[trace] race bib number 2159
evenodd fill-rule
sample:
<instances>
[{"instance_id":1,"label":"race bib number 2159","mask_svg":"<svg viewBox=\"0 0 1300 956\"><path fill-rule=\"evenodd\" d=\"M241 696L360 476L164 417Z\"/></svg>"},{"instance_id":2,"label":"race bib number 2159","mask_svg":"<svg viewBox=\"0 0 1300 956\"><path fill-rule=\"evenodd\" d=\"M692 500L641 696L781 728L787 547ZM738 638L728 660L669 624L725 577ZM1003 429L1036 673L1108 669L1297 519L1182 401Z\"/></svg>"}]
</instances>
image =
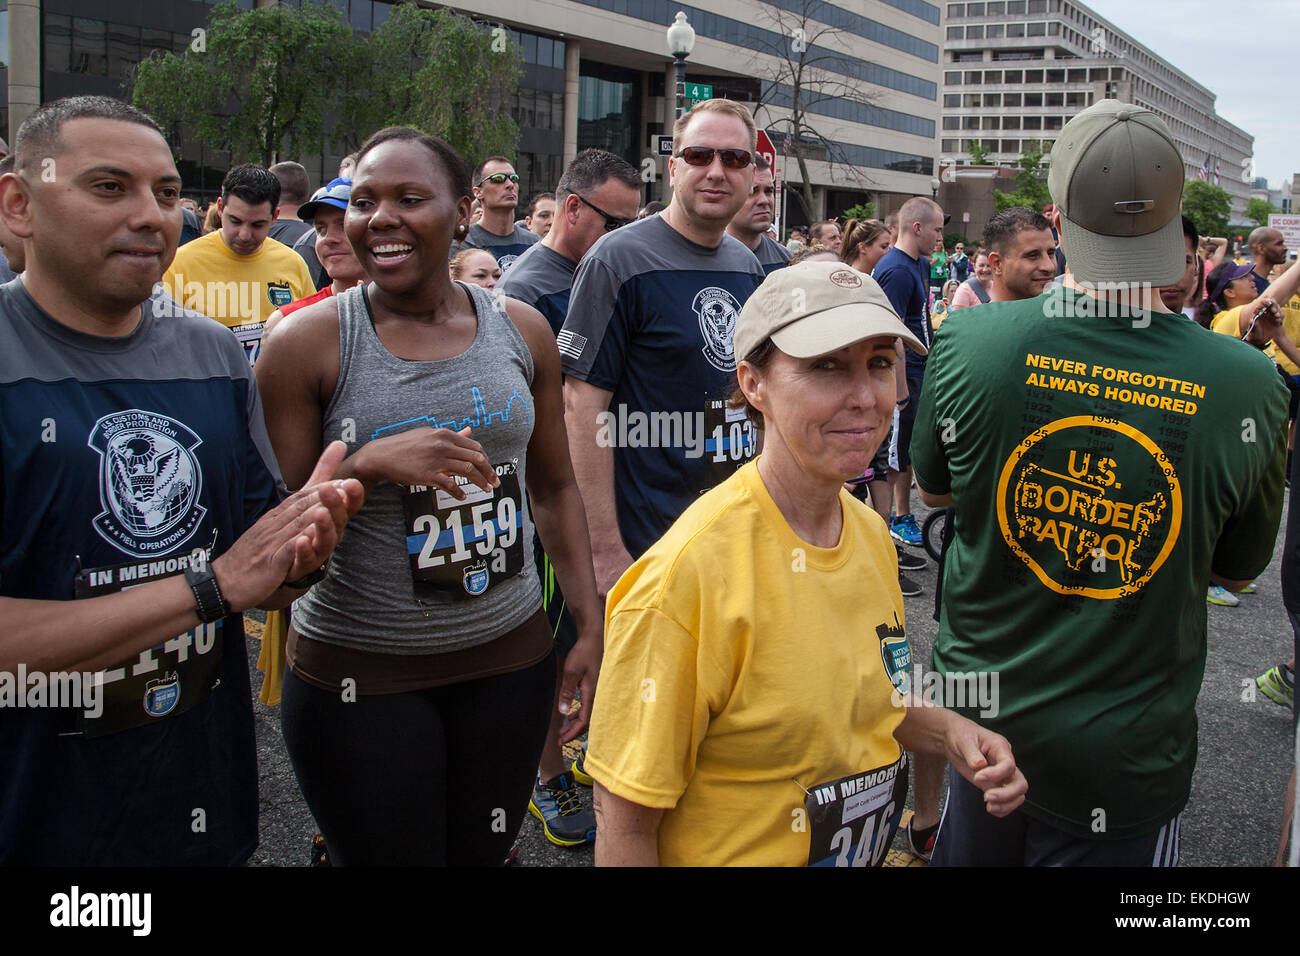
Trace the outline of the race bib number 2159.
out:
<instances>
[{"instance_id":1,"label":"race bib number 2159","mask_svg":"<svg viewBox=\"0 0 1300 956\"><path fill-rule=\"evenodd\" d=\"M456 480L467 496L462 502L443 490L426 486L408 486L403 494L409 562L417 596L431 588L443 599L464 600L480 596L492 586L522 571L524 562L522 501L517 459L494 466L501 485L489 492L460 477Z\"/></svg>"}]
</instances>

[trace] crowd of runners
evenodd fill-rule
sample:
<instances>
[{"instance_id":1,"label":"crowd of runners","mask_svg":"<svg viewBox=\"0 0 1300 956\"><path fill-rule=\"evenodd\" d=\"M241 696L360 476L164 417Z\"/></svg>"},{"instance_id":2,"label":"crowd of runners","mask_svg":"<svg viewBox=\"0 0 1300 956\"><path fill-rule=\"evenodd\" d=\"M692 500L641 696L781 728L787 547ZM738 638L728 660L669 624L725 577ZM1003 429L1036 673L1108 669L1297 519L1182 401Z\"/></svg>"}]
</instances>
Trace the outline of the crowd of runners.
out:
<instances>
[{"instance_id":1,"label":"crowd of runners","mask_svg":"<svg viewBox=\"0 0 1300 956\"><path fill-rule=\"evenodd\" d=\"M882 220L824 220L782 239L772 227L777 193L748 109L723 98L697 103L674 124L669 203L643 206L639 171L608 151L580 151L553 188L524 202L509 157L463 158L440 139L403 126L378 130L315 191L299 163L234 166L207 210L186 197L166 137L152 118L112 98L74 97L43 105L22 124L0 178L0 402L0 862L11 865L240 865L256 849L259 793L243 612L265 608L260 699L278 706L292 768L318 827L313 859L332 865L502 865L528 812L557 846L594 844L597 865L879 865L900 825L911 852L935 865L1174 865L1193 772L1209 602L1232 606L1270 562L1283 512L1300 390L1300 274L1276 231L1258 229L1237 258L1181 215L1183 162L1167 129L1151 111L1107 99L1073 117L1052 147L1048 208L999 211L976 240L945 244L948 215L933 198L910 197ZM943 510L932 659L914 661L906 624L924 551L912 500ZM1300 512L1286 521L1281 593L1300 634ZM1294 708L1294 656L1257 678L1262 694Z\"/></svg>"}]
</instances>

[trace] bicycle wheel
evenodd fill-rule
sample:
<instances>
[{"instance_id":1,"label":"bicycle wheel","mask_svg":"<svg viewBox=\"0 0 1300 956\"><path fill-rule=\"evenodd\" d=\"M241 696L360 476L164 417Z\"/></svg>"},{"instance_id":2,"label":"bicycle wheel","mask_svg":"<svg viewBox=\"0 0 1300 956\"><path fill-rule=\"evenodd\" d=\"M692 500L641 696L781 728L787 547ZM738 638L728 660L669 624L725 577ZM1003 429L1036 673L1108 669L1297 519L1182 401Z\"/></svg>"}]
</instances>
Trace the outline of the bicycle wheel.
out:
<instances>
[{"instance_id":1,"label":"bicycle wheel","mask_svg":"<svg viewBox=\"0 0 1300 956\"><path fill-rule=\"evenodd\" d=\"M931 512L924 521L922 528L922 542L925 550L934 561L939 562L942 552L942 542L946 526L951 514L951 509L941 508Z\"/></svg>"}]
</instances>

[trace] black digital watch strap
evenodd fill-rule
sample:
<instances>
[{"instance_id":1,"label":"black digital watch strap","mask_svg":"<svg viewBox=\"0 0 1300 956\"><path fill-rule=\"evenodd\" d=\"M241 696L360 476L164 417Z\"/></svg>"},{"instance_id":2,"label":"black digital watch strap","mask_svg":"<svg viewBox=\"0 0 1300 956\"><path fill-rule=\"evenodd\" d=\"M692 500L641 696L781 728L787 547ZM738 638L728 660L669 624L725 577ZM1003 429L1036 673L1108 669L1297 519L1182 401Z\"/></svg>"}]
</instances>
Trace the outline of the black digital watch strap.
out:
<instances>
[{"instance_id":1,"label":"black digital watch strap","mask_svg":"<svg viewBox=\"0 0 1300 956\"><path fill-rule=\"evenodd\" d=\"M196 611L201 622L208 623L216 621L230 614L231 610L220 590L216 577L210 566L200 571L193 568L186 568L185 573L186 579L195 597Z\"/></svg>"}]
</instances>

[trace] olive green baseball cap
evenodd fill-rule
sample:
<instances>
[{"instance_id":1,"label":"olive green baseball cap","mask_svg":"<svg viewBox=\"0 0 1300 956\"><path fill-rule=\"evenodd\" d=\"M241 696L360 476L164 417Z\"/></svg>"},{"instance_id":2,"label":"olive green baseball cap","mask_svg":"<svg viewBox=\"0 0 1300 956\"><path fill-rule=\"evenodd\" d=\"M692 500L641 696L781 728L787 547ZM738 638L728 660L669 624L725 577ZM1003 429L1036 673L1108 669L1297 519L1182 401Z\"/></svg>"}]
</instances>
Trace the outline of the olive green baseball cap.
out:
<instances>
[{"instance_id":1,"label":"olive green baseball cap","mask_svg":"<svg viewBox=\"0 0 1300 956\"><path fill-rule=\"evenodd\" d=\"M809 358L833 352L859 341L880 336L898 337L915 352L926 355L926 347L904 324L876 280L839 262L807 261L772 272L746 302L736 322L733 334L734 355L741 361L769 337L780 350L795 358Z\"/></svg>"},{"instance_id":2,"label":"olive green baseball cap","mask_svg":"<svg viewBox=\"0 0 1300 956\"><path fill-rule=\"evenodd\" d=\"M1065 126L1052 147L1047 187L1062 216L1061 244L1074 279L1089 283L1149 283L1155 287L1174 284L1183 274L1186 264L1180 212L1185 165L1167 127L1152 111L1116 100L1103 100L1075 115Z\"/></svg>"}]
</instances>

